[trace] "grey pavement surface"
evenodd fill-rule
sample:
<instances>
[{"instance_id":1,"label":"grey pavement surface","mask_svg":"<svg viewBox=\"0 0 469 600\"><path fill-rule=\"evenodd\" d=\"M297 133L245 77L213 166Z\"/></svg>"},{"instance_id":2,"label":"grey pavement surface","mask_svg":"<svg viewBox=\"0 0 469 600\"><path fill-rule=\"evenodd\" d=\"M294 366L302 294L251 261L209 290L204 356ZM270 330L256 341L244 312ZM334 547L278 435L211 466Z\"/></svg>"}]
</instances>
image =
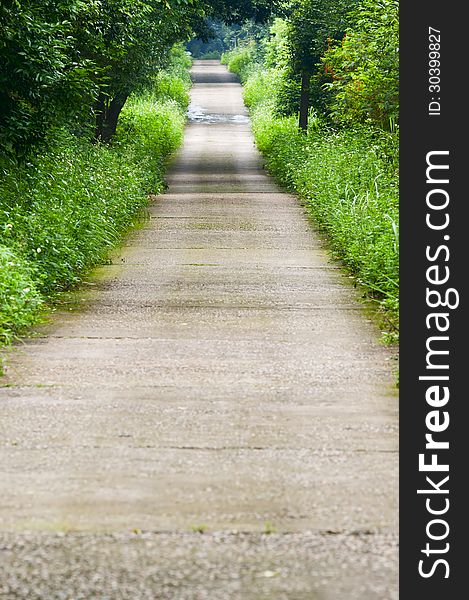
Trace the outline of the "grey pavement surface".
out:
<instances>
[{"instance_id":1,"label":"grey pavement surface","mask_svg":"<svg viewBox=\"0 0 469 600\"><path fill-rule=\"evenodd\" d=\"M169 192L151 201L150 219L113 254L112 263L97 270L36 337L16 346L8 359L0 400L0 598L120 599L385 600L397 598L398 448L398 410L392 351L379 344L377 330L348 279L329 256L296 198L281 191L266 173L253 141L239 83L216 62L206 61L193 66L194 85L185 142L169 172Z\"/></svg>"}]
</instances>

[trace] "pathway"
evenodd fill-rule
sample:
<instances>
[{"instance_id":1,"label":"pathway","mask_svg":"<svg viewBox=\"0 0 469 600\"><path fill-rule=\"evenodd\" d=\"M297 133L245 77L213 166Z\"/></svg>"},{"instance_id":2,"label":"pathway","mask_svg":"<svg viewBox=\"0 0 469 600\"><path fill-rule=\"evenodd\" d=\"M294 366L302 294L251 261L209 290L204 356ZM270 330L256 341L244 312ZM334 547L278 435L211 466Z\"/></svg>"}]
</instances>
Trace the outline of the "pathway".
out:
<instances>
[{"instance_id":1,"label":"pathway","mask_svg":"<svg viewBox=\"0 0 469 600\"><path fill-rule=\"evenodd\" d=\"M5 388L0 389L0 596L7 598L226 599L385 600L397 597L397 407L390 352L376 341L377 335L348 280L328 256L295 198L280 191L264 170L251 135L239 84L216 62L195 63L191 115L184 145L169 174L169 192L151 203L151 218L80 293L80 310L59 313L41 337L26 342L10 357Z\"/></svg>"}]
</instances>

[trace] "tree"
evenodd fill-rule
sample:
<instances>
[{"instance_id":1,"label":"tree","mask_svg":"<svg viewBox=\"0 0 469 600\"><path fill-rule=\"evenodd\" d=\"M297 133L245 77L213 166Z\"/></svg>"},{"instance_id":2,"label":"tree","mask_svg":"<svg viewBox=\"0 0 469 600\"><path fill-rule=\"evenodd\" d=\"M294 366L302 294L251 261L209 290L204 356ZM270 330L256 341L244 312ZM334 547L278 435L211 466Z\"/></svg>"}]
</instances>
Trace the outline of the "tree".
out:
<instances>
[{"instance_id":1,"label":"tree","mask_svg":"<svg viewBox=\"0 0 469 600\"><path fill-rule=\"evenodd\" d=\"M44 133L52 124L60 124L69 118L70 114L82 114L83 108L91 103L95 89L92 64L78 53L72 33L76 21L85 3L73 0L63 0L59 3L48 0L26 0L21 3L15 0L4 0L0 5L0 144L5 151L21 153L28 147L44 137Z\"/></svg>"},{"instance_id":2,"label":"tree","mask_svg":"<svg viewBox=\"0 0 469 600\"><path fill-rule=\"evenodd\" d=\"M288 30L287 34L291 68L293 77L301 80L300 108L299 126L301 130L306 131L308 126L308 118L310 103L310 89L312 77L318 74L320 60L332 39L340 39L344 34L347 23L347 16L351 8L357 0L295 0L290 7L290 14L288 18Z\"/></svg>"},{"instance_id":3,"label":"tree","mask_svg":"<svg viewBox=\"0 0 469 600\"><path fill-rule=\"evenodd\" d=\"M328 86L333 94L332 110L336 119L340 121L370 122L384 129L392 129L399 117L399 9L398 0L363 0L352 16L353 24L347 31L343 40L329 49L322 61L334 79Z\"/></svg>"},{"instance_id":4,"label":"tree","mask_svg":"<svg viewBox=\"0 0 469 600\"><path fill-rule=\"evenodd\" d=\"M210 0L203 3L208 14L216 17L228 24L238 23L239 24L247 20L253 20L258 23L266 22L272 15L277 13L284 8L284 0Z\"/></svg>"},{"instance_id":5,"label":"tree","mask_svg":"<svg viewBox=\"0 0 469 600\"><path fill-rule=\"evenodd\" d=\"M202 16L201 10L190 0L171 0L171 4L158 0L137 1L125 0L101 0L100 18L84 36L77 32L77 38L81 48L81 54L86 56L97 66L98 84L99 92L96 99L94 110L96 117L96 138L104 142L109 142L115 133L119 115L130 94L146 84L150 75L163 66L169 54L169 50L175 42L188 36L192 29L193 23Z\"/></svg>"}]
</instances>

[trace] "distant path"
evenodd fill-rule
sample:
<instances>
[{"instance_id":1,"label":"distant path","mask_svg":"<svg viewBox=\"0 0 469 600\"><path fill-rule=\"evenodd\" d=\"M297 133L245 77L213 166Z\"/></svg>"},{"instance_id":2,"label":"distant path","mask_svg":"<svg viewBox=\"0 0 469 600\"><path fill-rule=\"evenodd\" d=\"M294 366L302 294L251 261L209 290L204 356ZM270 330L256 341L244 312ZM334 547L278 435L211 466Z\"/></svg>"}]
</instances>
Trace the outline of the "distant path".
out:
<instances>
[{"instance_id":1,"label":"distant path","mask_svg":"<svg viewBox=\"0 0 469 600\"><path fill-rule=\"evenodd\" d=\"M8 363L7 387L0 389L0 596L8 598L143 598L200 599L385 600L397 597L397 407L390 352L377 342L378 335L345 276L328 257L295 198L280 191L264 170L250 131L239 84L215 61L195 63L191 115L184 146L170 172L168 193L152 202L150 221L130 238L118 256L78 295L85 309L57 315L42 337L20 346Z\"/></svg>"}]
</instances>

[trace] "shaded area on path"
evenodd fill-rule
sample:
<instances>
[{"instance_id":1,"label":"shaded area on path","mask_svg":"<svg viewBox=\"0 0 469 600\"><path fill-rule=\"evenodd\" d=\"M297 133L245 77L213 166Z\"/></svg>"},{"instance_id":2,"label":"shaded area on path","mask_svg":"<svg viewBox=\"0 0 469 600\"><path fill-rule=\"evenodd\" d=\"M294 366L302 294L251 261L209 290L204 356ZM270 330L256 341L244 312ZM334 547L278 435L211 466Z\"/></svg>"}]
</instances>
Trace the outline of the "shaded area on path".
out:
<instances>
[{"instance_id":1,"label":"shaded area on path","mask_svg":"<svg viewBox=\"0 0 469 600\"><path fill-rule=\"evenodd\" d=\"M32 565L47 564L37 553L42 541L54 547L48 580L54 581L66 556L76 556L76 572L88 570L86 553L96 553L116 533L119 552L103 551L107 571L126 582L128 558L136 566L146 555L154 566L154 583L141 583L141 598L158 591L162 598L312 598L308 591L315 590L319 598L337 598L336 591L347 589L347 599L397 598L397 402L393 388L391 352L377 344L377 335L346 278L328 256L294 197L281 192L262 168L262 159L254 146L239 84L217 63L208 61L194 65L193 114L183 147L170 171L168 193L152 202L150 220L79 295L84 310L57 315L42 337L25 342L9 359L7 387L0 390L2 433L0 527L0 549L6 549L12 576L30 553ZM231 587L217 575L220 559L227 574L228 556L253 572L270 570L272 552L284 571L259 591L241 575ZM172 532L161 547L153 533L138 551L130 534L134 530ZM198 552L210 554L194 587L190 583ZM232 535L224 548L214 531L253 532L247 537ZM203 536L190 536L189 549L187 532L199 527L209 531ZM270 538L264 545L266 526L280 533ZM319 539L321 549L316 572L314 547ZM47 532L83 532L59 538ZM173 581L165 588L157 573ZM337 544L337 534L344 535L344 544ZM170 571L179 565L179 579Z\"/></svg>"}]
</instances>

